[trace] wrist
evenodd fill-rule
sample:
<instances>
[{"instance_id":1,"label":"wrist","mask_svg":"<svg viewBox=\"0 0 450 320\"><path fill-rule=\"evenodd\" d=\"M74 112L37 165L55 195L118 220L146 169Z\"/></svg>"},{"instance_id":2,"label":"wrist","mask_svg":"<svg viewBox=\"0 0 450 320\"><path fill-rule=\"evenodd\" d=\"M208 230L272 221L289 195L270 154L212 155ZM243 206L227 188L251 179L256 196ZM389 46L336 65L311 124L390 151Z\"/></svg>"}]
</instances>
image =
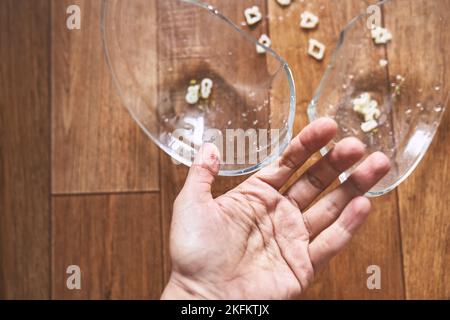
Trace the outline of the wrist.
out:
<instances>
[{"instance_id":1,"label":"wrist","mask_svg":"<svg viewBox=\"0 0 450 320\"><path fill-rule=\"evenodd\" d=\"M191 280L172 274L161 296L161 300L200 300L217 299L218 297L210 292L211 291L204 286L200 284L195 281Z\"/></svg>"},{"instance_id":2,"label":"wrist","mask_svg":"<svg viewBox=\"0 0 450 320\"><path fill-rule=\"evenodd\" d=\"M175 282L171 279L170 279L165 288L162 294L161 299L162 300L200 300L201 298L196 295L193 291Z\"/></svg>"}]
</instances>

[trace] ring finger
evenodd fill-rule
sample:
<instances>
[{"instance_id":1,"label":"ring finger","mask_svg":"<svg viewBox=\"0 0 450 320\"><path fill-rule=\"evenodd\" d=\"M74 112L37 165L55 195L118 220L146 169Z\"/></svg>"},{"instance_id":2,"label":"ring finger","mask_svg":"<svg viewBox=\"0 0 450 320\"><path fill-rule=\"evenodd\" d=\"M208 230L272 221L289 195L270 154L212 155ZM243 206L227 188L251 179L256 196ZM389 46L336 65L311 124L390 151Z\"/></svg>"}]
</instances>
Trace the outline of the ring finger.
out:
<instances>
[{"instance_id":1,"label":"ring finger","mask_svg":"<svg viewBox=\"0 0 450 320\"><path fill-rule=\"evenodd\" d=\"M337 179L340 174L351 167L363 157L365 149L364 144L357 139L352 137L341 140L336 146L321 159L310 168L286 191L285 196L296 203L300 210L307 208L319 194L323 192L333 181Z\"/></svg>"}]
</instances>

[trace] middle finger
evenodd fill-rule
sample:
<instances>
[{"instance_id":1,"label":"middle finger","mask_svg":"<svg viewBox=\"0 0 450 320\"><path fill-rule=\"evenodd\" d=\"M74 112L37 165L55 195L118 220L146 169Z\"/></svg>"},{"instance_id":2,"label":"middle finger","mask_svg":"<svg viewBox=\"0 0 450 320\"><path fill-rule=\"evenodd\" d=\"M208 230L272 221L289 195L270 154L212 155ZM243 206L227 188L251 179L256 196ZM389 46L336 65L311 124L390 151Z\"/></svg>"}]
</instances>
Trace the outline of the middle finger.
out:
<instances>
[{"instance_id":1,"label":"middle finger","mask_svg":"<svg viewBox=\"0 0 450 320\"><path fill-rule=\"evenodd\" d=\"M300 210L307 208L317 196L321 193L343 172L348 169L360 160L364 156L365 147L363 143L355 138L352 137L344 139L337 143L335 147L303 174L286 192L285 196L296 203Z\"/></svg>"}]
</instances>

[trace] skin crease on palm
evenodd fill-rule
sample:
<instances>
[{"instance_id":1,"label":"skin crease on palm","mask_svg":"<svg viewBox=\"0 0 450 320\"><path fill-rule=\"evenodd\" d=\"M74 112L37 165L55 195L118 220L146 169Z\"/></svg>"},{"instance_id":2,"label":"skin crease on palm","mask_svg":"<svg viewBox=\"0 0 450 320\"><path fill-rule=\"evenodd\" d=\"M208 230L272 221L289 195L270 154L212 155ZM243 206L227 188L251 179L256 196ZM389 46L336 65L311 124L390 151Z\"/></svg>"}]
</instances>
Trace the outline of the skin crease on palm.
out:
<instances>
[{"instance_id":1,"label":"skin crease on palm","mask_svg":"<svg viewBox=\"0 0 450 320\"><path fill-rule=\"evenodd\" d=\"M329 153L310 168L282 195L279 190L296 171L315 153L330 142L337 132L337 125L332 119L322 118L308 125L290 144L283 154L271 165L259 171L234 189L214 200L211 194L211 188L220 167L218 149L209 143L201 149L190 171L184 186L174 204L170 243L172 266L171 276L161 299L287 299L297 297L310 285L317 270L343 249L369 214L370 202L363 195L390 170L389 159L383 154L378 152L370 155L361 163L348 180L326 195L321 194L341 173L351 167L363 157L365 150L363 144L355 138L347 138L337 143ZM311 207L309 206L320 194L320 199Z\"/></svg>"}]
</instances>

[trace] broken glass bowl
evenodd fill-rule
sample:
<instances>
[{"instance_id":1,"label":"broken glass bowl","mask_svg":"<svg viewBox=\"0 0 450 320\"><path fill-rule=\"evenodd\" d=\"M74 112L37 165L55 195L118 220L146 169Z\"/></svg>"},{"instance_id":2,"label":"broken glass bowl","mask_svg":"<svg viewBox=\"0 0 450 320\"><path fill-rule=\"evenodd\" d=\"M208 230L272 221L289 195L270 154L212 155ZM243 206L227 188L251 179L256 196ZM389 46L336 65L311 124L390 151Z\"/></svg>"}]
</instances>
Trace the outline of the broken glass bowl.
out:
<instances>
[{"instance_id":1,"label":"broken glass bowl","mask_svg":"<svg viewBox=\"0 0 450 320\"><path fill-rule=\"evenodd\" d=\"M176 162L190 166L200 146L206 142L214 142L222 153L220 175L233 176L252 172L272 162L285 148L291 139L295 110L295 95L293 78L287 63L272 50L264 46L243 30L249 26L238 27L212 6L197 1L183 0L102 0L102 34L105 53L113 79L124 105L137 123L148 136ZM264 33L263 22L253 27Z\"/></svg>"},{"instance_id":2,"label":"broken glass bowl","mask_svg":"<svg viewBox=\"0 0 450 320\"><path fill-rule=\"evenodd\" d=\"M367 196L378 196L391 191L411 174L425 154L436 132L449 101L450 91L450 67L448 56L450 45L450 1L404 0L388 0L368 8L368 12L353 19L343 31L326 72L308 109L310 121L323 116L334 118L339 126L336 141L348 136L356 136L367 145L367 154L376 151L382 151L390 158L393 170L369 192ZM366 100L378 109L379 116L361 113L361 100ZM373 116L377 126L372 130L363 124ZM345 181L352 172L353 168L340 176L340 180ZM385 29L372 30L374 25ZM330 146L321 151L325 154Z\"/></svg>"}]
</instances>

